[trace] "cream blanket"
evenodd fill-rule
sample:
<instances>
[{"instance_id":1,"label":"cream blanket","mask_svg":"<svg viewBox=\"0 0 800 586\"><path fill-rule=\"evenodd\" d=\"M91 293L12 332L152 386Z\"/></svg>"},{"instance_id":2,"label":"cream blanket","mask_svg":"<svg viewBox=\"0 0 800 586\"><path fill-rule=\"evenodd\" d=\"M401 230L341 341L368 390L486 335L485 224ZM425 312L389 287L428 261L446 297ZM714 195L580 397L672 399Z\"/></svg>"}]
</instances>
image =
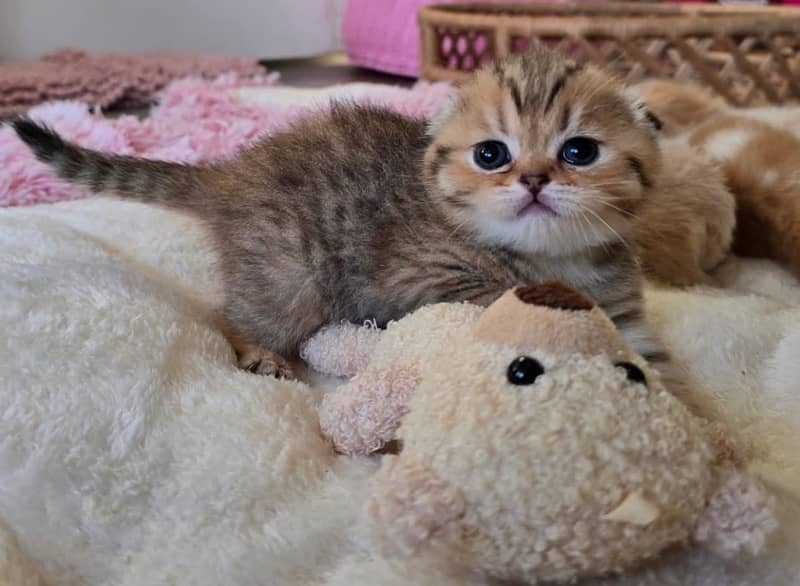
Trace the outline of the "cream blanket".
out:
<instances>
[{"instance_id":1,"label":"cream blanket","mask_svg":"<svg viewBox=\"0 0 800 586\"><path fill-rule=\"evenodd\" d=\"M319 435L315 406L321 389L238 372L230 346L207 322L208 313L219 301L219 285L203 228L192 219L155 208L98 198L59 205L0 210L0 585L317 585L449 584L425 559L406 566L367 560L359 552L356 525L364 483L374 470L375 461L336 457ZM761 558L723 563L691 551L675 550L653 565L608 583L691 585L797 585L800 577L800 286L771 263L750 262L728 267L727 289L685 292L651 291L647 299L656 325L697 384L696 400L755 447L755 468L776 491L782 528Z\"/></svg>"}]
</instances>

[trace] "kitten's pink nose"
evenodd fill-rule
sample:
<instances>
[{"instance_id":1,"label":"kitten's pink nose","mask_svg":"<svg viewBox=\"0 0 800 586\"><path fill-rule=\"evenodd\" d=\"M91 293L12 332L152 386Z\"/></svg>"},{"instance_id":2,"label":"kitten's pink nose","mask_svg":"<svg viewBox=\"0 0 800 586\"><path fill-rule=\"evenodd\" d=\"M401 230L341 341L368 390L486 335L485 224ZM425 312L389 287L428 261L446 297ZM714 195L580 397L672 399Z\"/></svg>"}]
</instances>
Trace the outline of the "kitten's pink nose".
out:
<instances>
[{"instance_id":1,"label":"kitten's pink nose","mask_svg":"<svg viewBox=\"0 0 800 586\"><path fill-rule=\"evenodd\" d=\"M545 174L523 174L520 178L520 182L527 186L529 190L532 194L537 194L544 186L550 182L549 176Z\"/></svg>"}]
</instances>

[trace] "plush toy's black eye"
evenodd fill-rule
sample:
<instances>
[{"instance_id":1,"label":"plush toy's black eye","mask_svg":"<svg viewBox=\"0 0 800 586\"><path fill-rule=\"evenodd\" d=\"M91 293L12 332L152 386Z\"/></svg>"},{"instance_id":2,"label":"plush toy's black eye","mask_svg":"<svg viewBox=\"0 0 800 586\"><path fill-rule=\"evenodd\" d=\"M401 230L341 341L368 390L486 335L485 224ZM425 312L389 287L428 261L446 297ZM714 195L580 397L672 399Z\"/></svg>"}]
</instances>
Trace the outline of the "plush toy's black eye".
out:
<instances>
[{"instance_id":1,"label":"plush toy's black eye","mask_svg":"<svg viewBox=\"0 0 800 586\"><path fill-rule=\"evenodd\" d=\"M614 365L625 370L627 379L632 382L647 385L647 381L645 375L639 367L629 362L621 362Z\"/></svg>"},{"instance_id":2,"label":"plush toy's black eye","mask_svg":"<svg viewBox=\"0 0 800 586\"><path fill-rule=\"evenodd\" d=\"M510 383L516 385L528 385L533 384L538 377L544 373L544 368L537 360L528 356L520 356L512 361L509 366L507 372L507 377Z\"/></svg>"},{"instance_id":3,"label":"plush toy's black eye","mask_svg":"<svg viewBox=\"0 0 800 586\"><path fill-rule=\"evenodd\" d=\"M506 145L499 141L486 141L475 145L473 154L475 163L482 169L487 170L496 170L506 165L511 162L511 157Z\"/></svg>"},{"instance_id":4,"label":"plush toy's black eye","mask_svg":"<svg viewBox=\"0 0 800 586\"><path fill-rule=\"evenodd\" d=\"M585 166L594 162L597 158L599 154L599 149L598 144L595 140L584 137L574 137L567 140L562 147L560 154L560 158L568 164L578 166Z\"/></svg>"}]
</instances>

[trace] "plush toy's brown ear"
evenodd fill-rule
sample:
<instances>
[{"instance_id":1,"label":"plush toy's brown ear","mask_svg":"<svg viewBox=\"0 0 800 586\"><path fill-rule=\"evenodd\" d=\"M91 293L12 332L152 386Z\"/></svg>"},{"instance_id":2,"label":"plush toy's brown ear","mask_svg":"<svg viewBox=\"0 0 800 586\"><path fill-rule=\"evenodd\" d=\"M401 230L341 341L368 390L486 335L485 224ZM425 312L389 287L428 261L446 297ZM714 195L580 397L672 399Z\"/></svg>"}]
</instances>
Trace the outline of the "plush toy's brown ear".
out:
<instances>
[{"instance_id":1,"label":"plush toy's brown ear","mask_svg":"<svg viewBox=\"0 0 800 586\"><path fill-rule=\"evenodd\" d=\"M591 310L595 305L588 297L559 281L551 280L542 283L519 287L514 290L517 297L524 303L565 310Z\"/></svg>"},{"instance_id":2,"label":"plush toy's brown ear","mask_svg":"<svg viewBox=\"0 0 800 586\"><path fill-rule=\"evenodd\" d=\"M733 468L726 468L720 476L720 486L712 496L694 532L695 540L706 545L718 555L729 557L744 552L756 554L763 548L768 537L778 526L770 508L770 499L765 489L756 479Z\"/></svg>"},{"instance_id":3,"label":"plush toy's brown ear","mask_svg":"<svg viewBox=\"0 0 800 586\"><path fill-rule=\"evenodd\" d=\"M464 515L465 505L461 491L440 478L427 466L411 461L401 456L385 456L381 469L375 478L375 489L367 505L367 509L378 545L383 556L389 558L405 558L416 554L423 548L431 545L431 541L447 529L448 525Z\"/></svg>"}]
</instances>

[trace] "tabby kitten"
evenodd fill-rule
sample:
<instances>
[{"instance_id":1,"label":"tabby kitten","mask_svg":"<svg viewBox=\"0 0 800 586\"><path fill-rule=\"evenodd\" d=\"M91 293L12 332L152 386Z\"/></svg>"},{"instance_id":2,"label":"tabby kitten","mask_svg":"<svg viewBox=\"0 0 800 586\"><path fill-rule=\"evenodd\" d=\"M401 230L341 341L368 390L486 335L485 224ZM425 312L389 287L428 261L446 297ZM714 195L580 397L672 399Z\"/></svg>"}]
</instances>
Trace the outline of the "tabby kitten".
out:
<instances>
[{"instance_id":1,"label":"tabby kitten","mask_svg":"<svg viewBox=\"0 0 800 586\"><path fill-rule=\"evenodd\" d=\"M65 179L101 191L194 213L208 223L218 246L226 291L224 319L242 367L262 374L290 375L290 368L283 356L294 355L301 342L327 322L374 320L381 325L427 303L461 301L489 304L510 286L557 278L589 294L609 313L638 352L662 360L664 355L642 320L640 267L625 240L631 231L636 208L653 186L661 162L651 118L619 82L593 66L582 67L545 49L536 48L476 72L430 125L377 107L340 104L259 141L233 160L201 167L100 154L67 143L52 131L25 119L14 122L18 136Z\"/></svg>"}]
</instances>

